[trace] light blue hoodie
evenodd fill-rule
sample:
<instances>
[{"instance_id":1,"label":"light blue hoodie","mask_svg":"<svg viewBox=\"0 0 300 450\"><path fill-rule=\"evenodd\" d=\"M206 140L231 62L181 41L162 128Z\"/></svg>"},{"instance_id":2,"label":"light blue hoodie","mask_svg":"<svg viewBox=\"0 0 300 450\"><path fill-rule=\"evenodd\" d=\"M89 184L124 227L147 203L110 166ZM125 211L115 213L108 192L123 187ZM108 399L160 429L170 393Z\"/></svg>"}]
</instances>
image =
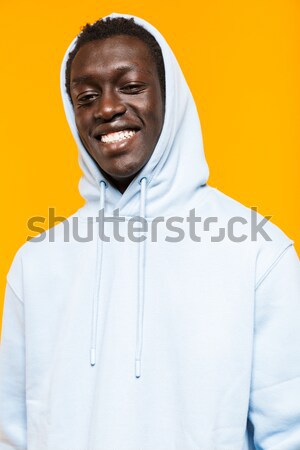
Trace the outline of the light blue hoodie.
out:
<instances>
[{"instance_id":1,"label":"light blue hoodie","mask_svg":"<svg viewBox=\"0 0 300 450\"><path fill-rule=\"evenodd\" d=\"M0 358L0 450L250 450L300 450L300 290L299 261L291 240L274 224L207 184L208 170L203 151L200 123L194 101L177 61L165 40L155 28L136 16L135 21L152 33L161 46L166 70L166 109L163 130L150 160L122 195L101 174L81 143L75 125L73 110L64 87L65 66L68 50L62 66L61 80L62 94L68 122L79 149L79 160L83 173L79 190L86 200L85 206L67 220L41 235L40 242L27 242L18 252L8 273ZM120 235L126 236L131 217L140 216L146 219L146 225L157 233L139 243L127 238L122 243L113 237L113 223L105 223L105 233L110 242L97 238L98 212L104 208L106 216L112 216L115 209L126 220L120 224ZM191 211L200 219L192 232L186 219ZM76 230L81 237L87 235L88 226L94 237L82 243L74 234ZM192 234L200 236L200 243Z\"/></svg>"}]
</instances>

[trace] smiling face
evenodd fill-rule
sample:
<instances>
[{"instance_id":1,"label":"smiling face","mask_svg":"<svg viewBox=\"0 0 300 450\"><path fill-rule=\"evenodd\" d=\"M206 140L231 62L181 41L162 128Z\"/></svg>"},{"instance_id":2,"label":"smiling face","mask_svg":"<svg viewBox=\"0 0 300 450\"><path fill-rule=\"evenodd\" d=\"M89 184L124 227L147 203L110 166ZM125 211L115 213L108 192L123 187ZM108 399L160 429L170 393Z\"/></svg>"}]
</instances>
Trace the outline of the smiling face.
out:
<instances>
[{"instance_id":1,"label":"smiling face","mask_svg":"<svg viewBox=\"0 0 300 450\"><path fill-rule=\"evenodd\" d=\"M148 47L143 41L133 36L121 35L90 42L81 47L73 60L71 68L71 95L74 108L76 125L81 139L85 147L107 178L114 183L122 193L136 175L150 159L162 129L164 113L164 107L159 79L156 65Z\"/></svg>"}]
</instances>

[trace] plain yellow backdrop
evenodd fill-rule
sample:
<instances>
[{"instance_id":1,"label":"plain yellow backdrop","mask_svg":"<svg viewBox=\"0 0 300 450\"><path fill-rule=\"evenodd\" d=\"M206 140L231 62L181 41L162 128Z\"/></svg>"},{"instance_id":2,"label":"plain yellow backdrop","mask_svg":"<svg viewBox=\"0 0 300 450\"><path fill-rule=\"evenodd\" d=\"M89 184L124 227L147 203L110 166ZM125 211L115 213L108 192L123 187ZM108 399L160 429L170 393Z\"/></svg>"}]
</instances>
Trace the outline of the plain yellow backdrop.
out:
<instances>
[{"instance_id":1,"label":"plain yellow backdrop","mask_svg":"<svg viewBox=\"0 0 300 450\"><path fill-rule=\"evenodd\" d=\"M1 0L0 13L1 70L0 74L1 124L1 141L0 302L2 307L6 274L16 251L25 241L28 235L27 222L31 216L47 215L48 208L53 207L58 214L66 217L76 211L83 203L77 188L80 172L77 163L77 150L64 116L59 89L59 71L62 58L67 47L83 25L113 12L133 14L146 19L159 29L171 46L184 72L197 104L202 126L204 146L211 173L209 183L248 206L256 206L261 214L272 215L272 219L295 243L299 254L300 248L299 210L300 76L300 2L296 0L226 0L205 0L178 2L167 0L135 1L53 0L47 3L35 0Z\"/></svg>"}]
</instances>

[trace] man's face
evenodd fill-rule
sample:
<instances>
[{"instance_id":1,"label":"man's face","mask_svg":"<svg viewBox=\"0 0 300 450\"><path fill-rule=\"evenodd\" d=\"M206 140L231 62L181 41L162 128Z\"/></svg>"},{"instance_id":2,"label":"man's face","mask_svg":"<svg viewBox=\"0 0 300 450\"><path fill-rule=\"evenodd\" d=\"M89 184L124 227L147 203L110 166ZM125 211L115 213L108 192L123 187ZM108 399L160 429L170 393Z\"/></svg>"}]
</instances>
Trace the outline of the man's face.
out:
<instances>
[{"instance_id":1,"label":"man's face","mask_svg":"<svg viewBox=\"0 0 300 450\"><path fill-rule=\"evenodd\" d=\"M156 64L146 44L137 37L122 35L90 42L81 47L73 60L71 68L71 94L74 107L76 125L81 139L86 149L109 179L113 182L122 193L131 181L149 160L157 142L163 125L164 107Z\"/></svg>"}]
</instances>

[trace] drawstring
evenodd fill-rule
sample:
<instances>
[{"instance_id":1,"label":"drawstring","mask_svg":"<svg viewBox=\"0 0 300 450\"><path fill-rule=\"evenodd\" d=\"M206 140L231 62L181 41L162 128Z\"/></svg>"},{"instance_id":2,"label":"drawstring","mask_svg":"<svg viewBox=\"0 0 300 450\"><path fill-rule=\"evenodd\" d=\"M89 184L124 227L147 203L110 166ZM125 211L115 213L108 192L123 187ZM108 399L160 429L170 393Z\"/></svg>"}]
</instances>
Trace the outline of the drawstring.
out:
<instances>
[{"instance_id":1,"label":"drawstring","mask_svg":"<svg viewBox=\"0 0 300 450\"><path fill-rule=\"evenodd\" d=\"M92 323L91 339L90 358L90 363L93 367L96 363L96 352L98 312L99 294L101 279L102 268L103 250L103 239L99 236L97 237L96 262L96 280L93 300ZM105 181L101 180L100 183L100 211L104 210L102 211L104 216L105 197L105 193L106 185ZM102 225L104 232L104 221ZM99 226L100 228L100 221Z\"/></svg>"},{"instance_id":2,"label":"drawstring","mask_svg":"<svg viewBox=\"0 0 300 450\"><path fill-rule=\"evenodd\" d=\"M143 332L144 299L145 266L145 243L146 239L139 242L138 261L138 301L137 320L136 343L135 366L135 375L137 379L141 376L141 360L142 354ZM103 240L99 236L97 240L96 271L96 280L93 300L92 323L91 339L90 358L90 363L93 367L96 363L97 326L99 295L102 271L103 249ZM140 209L139 213L140 217L145 219L146 197L146 192L147 180L144 176L140 181ZM103 210L103 215L104 213L106 183L101 180L100 185L100 210Z\"/></svg>"},{"instance_id":3,"label":"drawstring","mask_svg":"<svg viewBox=\"0 0 300 450\"><path fill-rule=\"evenodd\" d=\"M138 379L141 375L141 361L142 353L143 331L143 324L144 302L144 289L145 261L145 243L146 239L139 242L138 265L138 300L137 323L136 345L135 368L135 375ZM146 186L147 180L144 176L140 181L141 190L140 191L140 210L139 214L141 218L145 218L146 196Z\"/></svg>"}]
</instances>

